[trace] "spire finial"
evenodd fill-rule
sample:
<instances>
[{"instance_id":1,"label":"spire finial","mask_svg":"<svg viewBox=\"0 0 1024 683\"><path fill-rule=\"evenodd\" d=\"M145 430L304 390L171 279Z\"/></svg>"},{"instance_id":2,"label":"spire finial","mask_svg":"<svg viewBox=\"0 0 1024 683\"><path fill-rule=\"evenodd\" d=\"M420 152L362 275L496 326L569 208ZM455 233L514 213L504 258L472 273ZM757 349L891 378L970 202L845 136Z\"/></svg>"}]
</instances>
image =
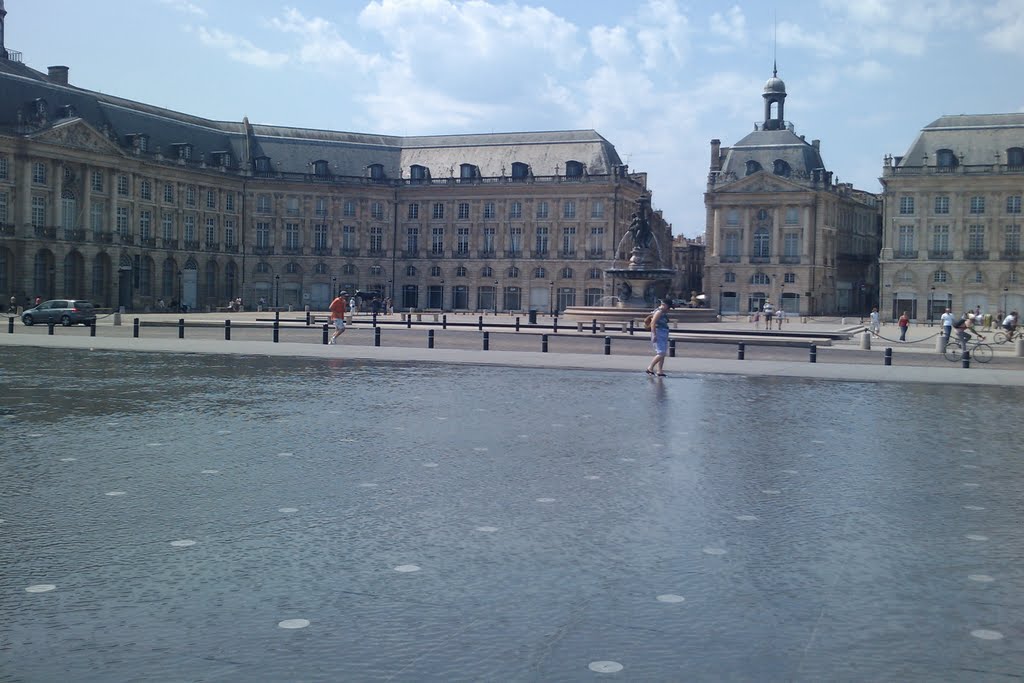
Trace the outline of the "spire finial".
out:
<instances>
[{"instance_id":1,"label":"spire finial","mask_svg":"<svg viewBox=\"0 0 1024 683\"><path fill-rule=\"evenodd\" d=\"M777 77L777 12L773 11L773 77Z\"/></svg>"},{"instance_id":2,"label":"spire finial","mask_svg":"<svg viewBox=\"0 0 1024 683\"><path fill-rule=\"evenodd\" d=\"M773 77L777 77L777 64L773 59Z\"/></svg>"}]
</instances>

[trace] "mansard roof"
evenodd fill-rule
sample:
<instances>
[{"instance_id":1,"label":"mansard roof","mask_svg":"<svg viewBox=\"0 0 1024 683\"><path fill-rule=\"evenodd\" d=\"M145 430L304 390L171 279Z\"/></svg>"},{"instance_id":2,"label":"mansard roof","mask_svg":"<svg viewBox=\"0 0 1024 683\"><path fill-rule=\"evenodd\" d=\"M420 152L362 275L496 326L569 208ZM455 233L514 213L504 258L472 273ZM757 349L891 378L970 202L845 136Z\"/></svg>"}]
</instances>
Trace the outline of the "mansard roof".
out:
<instances>
[{"instance_id":1,"label":"mansard roof","mask_svg":"<svg viewBox=\"0 0 1024 683\"><path fill-rule=\"evenodd\" d=\"M727 149L722 169L724 173L742 177L747 173L747 161L755 161L764 169L771 172L777 159L788 163L794 177L805 178L815 169L823 169L825 166L818 149L790 130L785 128L778 130L755 130Z\"/></svg>"},{"instance_id":2,"label":"mansard roof","mask_svg":"<svg viewBox=\"0 0 1024 683\"><path fill-rule=\"evenodd\" d=\"M957 163L964 165L987 165L996 163L996 152L1000 155L1000 163L1006 163L1006 149L1024 148L1024 113L1009 114L949 115L940 117L923 128L906 153L899 161L898 166L921 166L924 156L928 155L928 165L935 165L938 150L950 150L957 158Z\"/></svg>"}]
</instances>

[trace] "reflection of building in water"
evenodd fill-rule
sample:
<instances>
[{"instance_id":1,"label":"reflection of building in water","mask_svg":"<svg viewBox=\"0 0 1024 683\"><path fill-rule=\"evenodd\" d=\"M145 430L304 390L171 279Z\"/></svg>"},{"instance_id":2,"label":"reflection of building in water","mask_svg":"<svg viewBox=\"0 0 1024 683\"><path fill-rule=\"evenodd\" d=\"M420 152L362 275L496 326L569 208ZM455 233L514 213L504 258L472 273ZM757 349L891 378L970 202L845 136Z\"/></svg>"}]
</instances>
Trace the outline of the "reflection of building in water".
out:
<instances>
[{"instance_id":1,"label":"reflection of building in water","mask_svg":"<svg viewBox=\"0 0 1024 683\"><path fill-rule=\"evenodd\" d=\"M720 140L712 140L710 169L706 195L706 274L703 285L713 304L726 313L758 311L768 299L791 313L809 314L868 310L877 299L877 259L880 243L879 210L875 195L833 181L833 174L825 168L817 140L807 143L784 118L785 84L775 74L764 86L764 119L754 130L731 147L721 147Z\"/></svg>"},{"instance_id":2,"label":"reflection of building in water","mask_svg":"<svg viewBox=\"0 0 1024 683\"><path fill-rule=\"evenodd\" d=\"M160 297L197 307L222 306L238 295L250 306L262 298L270 304L327 307L335 288L392 295L397 309L515 310L592 305L615 292L603 276L629 223L636 198L646 191L646 173L629 173L612 144L593 130L409 137L327 131L209 120L74 87L65 67L51 67L46 75L23 65L20 53L6 51L0 65L0 293L93 298L100 306L154 307Z\"/></svg>"},{"instance_id":3,"label":"reflection of building in water","mask_svg":"<svg viewBox=\"0 0 1024 683\"><path fill-rule=\"evenodd\" d=\"M980 307L984 314L1024 309L1024 274L1021 262L1022 198L1024 191L1024 114L946 115L924 127L903 156L885 156L882 174L886 210L883 221L884 239L881 251L882 313L896 317L906 310L918 320L938 319L948 306L958 313Z\"/></svg>"}]
</instances>

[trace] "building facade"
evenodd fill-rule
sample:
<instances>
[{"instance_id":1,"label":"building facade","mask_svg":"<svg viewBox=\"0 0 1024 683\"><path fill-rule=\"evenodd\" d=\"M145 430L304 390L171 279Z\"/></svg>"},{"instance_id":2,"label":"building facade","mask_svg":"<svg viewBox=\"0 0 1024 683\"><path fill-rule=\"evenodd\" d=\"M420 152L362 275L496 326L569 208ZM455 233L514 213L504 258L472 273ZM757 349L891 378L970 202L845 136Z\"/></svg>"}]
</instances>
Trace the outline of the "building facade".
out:
<instances>
[{"instance_id":1,"label":"building facade","mask_svg":"<svg viewBox=\"0 0 1024 683\"><path fill-rule=\"evenodd\" d=\"M704 293L703 281L705 266L705 249L702 236L692 239L677 235L673 240L673 266L676 271L671 290L674 297L685 303L689 303L692 297Z\"/></svg>"},{"instance_id":2,"label":"building facade","mask_svg":"<svg viewBox=\"0 0 1024 683\"><path fill-rule=\"evenodd\" d=\"M881 237L878 202L873 194L855 189L851 185L835 183L821 158L819 141L806 142L784 118L785 84L775 74L764 86L764 118L755 130L730 147L722 147L719 140L711 140L711 162L705 201L706 213L704 290L724 315L759 311L768 300L792 314L810 315L867 311L877 295L878 277L877 261Z\"/></svg>"},{"instance_id":3,"label":"building facade","mask_svg":"<svg viewBox=\"0 0 1024 683\"><path fill-rule=\"evenodd\" d=\"M610 143L593 130L475 135L401 137L213 121L70 86L67 67L51 67L46 75L22 64L19 54L0 47L0 263L0 292L20 298L68 296L93 299L98 306L144 310L177 301L191 308L217 307L238 296L249 306L262 299L269 305L324 308L339 289L392 297L397 309L552 311L575 305L593 305L614 291L602 272L612 264L637 198L646 191L646 174L629 172ZM658 240L671 243L670 227L662 220Z\"/></svg>"},{"instance_id":4,"label":"building facade","mask_svg":"<svg viewBox=\"0 0 1024 683\"><path fill-rule=\"evenodd\" d=\"M1024 192L1024 114L943 116L923 128L904 156L885 156L881 181L884 189L884 242L880 260L882 287L880 310L892 318L906 311L918 320L937 320L948 306L958 313L978 308L991 314L1024 308L1021 266L1021 205Z\"/></svg>"}]
</instances>

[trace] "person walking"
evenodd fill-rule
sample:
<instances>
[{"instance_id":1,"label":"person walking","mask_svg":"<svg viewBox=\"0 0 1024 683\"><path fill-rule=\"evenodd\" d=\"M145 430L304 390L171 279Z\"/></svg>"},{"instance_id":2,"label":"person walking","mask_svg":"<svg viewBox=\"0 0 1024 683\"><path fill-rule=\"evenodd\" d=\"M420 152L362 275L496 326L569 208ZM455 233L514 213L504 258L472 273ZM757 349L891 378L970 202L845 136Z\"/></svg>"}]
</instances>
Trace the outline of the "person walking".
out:
<instances>
[{"instance_id":1,"label":"person walking","mask_svg":"<svg viewBox=\"0 0 1024 683\"><path fill-rule=\"evenodd\" d=\"M770 301L766 301L763 307L763 312L765 317L766 331L770 331L772 326L772 322L775 309L773 305Z\"/></svg>"},{"instance_id":2,"label":"person walking","mask_svg":"<svg viewBox=\"0 0 1024 683\"><path fill-rule=\"evenodd\" d=\"M781 307L776 311L775 315L777 322L778 331L782 331L783 323L786 317L785 311Z\"/></svg>"},{"instance_id":3,"label":"person walking","mask_svg":"<svg viewBox=\"0 0 1024 683\"><path fill-rule=\"evenodd\" d=\"M329 307L330 313L330 319L335 328L335 331L328 344L335 344L337 339L345 330L345 316L347 309L347 291L341 291L337 297L332 301Z\"/></svg>"},{"instance_id":4,"label":"person walking","mask_svg":"<svg viewBox=\"0 0 1024 683\"><path fill-rule=\"evenodd\" d=\"M869 325L870 331L873 336L880 336L880 318L878 308L874 307L871 312Z\"/></svg>"},{"instance_id":5,"label":"person walking","mask_svg":"<svg viewBox=\"0 0 1024 683\"><path fill-rule=\"evenodd\" d=\"M650 327L651 333L651 342L655 351L655 355L646 370L646 374L661 377L666 377L663 366L668 349L669 335L669 322L668 311L672 304L671 299L663 299L653 314Z\"/></svg>"},{"instance_id":6,"label":"person walking","mask_svg":"<svg viewBox=\"0 0 1024 683\"><path fill-rule=\"evenodd\" d=\"M950 338L955 320L955 318L951 311L951 309L947 307L940 318L942 325L944 342L948 343Z\"/></svg>"},{"instance_id":7,"label":"person walking","mask_svg":"<svg viewBox=\"0 0 1024 683\"><path fill-rule=\"evenodd\" d=\"M906 311L904 311L900 317L898 321L898 325L900 329L900 342L906 342L906 336L908 329L910 320Z\"/></svg>"}]
</instances>

